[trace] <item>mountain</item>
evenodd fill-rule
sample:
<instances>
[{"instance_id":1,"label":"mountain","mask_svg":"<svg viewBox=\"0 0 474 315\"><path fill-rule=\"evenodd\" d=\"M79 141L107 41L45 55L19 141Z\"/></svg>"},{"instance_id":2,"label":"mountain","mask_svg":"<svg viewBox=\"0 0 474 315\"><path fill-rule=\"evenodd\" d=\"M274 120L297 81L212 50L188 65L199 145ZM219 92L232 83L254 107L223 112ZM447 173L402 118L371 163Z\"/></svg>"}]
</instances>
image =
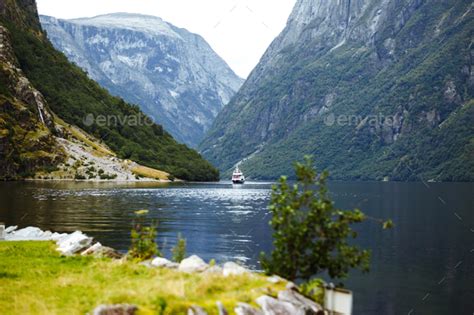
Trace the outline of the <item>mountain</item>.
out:
<instances>
[{"instance_id":1,"label":"mountain","mask_svg":"<svg viewBox=\"0 0 474 315\"><path fill-rule=\"evenodd\" d=\"M84 71L69 62L65 56L54 48L43 33L34 0L0 0L0 179L18 179L28 177L37 177L41 174L46 177L55 172L54 178L70 178L72 172L76 178L97 178L107 179L130 175L169 178L175 177L187 180L214 180L218 178L218 171L195 151L177 142L159 125L152 122L139 108L111 95L88 77ZM96 169L96 163L103 165L106 169ZM109 168L114 174L107 173Z\"/></svg>"},{"instance_id":2,"label":"mountain","mask_svg":"<svg viewBox=\"0 0 474 315\"><path fill-rule=\"evenodd\" d=\"M474 71L473 67L474 51L473 41L474 21L472 1L406 0L344 0L338 1L298 0L284 30L273 42L238 93L219 115L200 147L204 156L227 173L238 162L244 172L254 178L274 178L282 174L292 175L292 163L307 154L313 155L319 169L329 169L333 179L372 180L409 180L474 181Z\"/></svg>"},{"instance_id":3,"label":"mountain","mask_svg":"<svg viewBox=\"0 0 474 315\"><path fill-rule=\"evenodd\" d=\"M117 13L88 18L65 20L44 16L40 17L41 23L53 45L75 63L86 71L89 76L112 93L140 106L143 111L165 127L177 140L192 146L197 146L221 109L227 104L243 82L213 50L202 37L172 25L157 17L124 13Z\"/></svg>"},{"instance_id":4,"label":"mountain","mask_svg":"<svg viewBox=\"0 0 474 315\"><path fill-rule=\"evenodd\" d=\"M0 178L12 178L33 173L37 170L51 168L65 159L65 153L55 140L54 134L58 132L53 121L53 116L43 97L30 83L18 66L10 43L8 30L0 24Z\"/></svg>"}]
</instances>

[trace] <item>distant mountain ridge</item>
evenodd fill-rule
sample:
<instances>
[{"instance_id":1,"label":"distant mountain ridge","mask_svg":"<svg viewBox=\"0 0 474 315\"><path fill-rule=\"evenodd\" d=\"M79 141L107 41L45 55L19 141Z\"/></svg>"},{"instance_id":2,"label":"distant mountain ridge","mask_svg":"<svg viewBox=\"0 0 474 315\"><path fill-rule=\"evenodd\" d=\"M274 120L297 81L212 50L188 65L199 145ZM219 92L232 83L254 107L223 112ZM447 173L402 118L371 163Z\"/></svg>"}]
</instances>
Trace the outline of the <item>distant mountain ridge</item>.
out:
<instances>
[{"instance_id":1,"label":"distant mountain ridge","mask_svg":"<svg viewBox=\"0 0 474 315\"><path fill-rule=\"evenodd\" d=\"M321 0L298 0L284 30L273 42L238 93L219 115L200 147L201 152L226 175L239 162L244 172L254 178L275 178L282 174L293 175L291 164L306 154L314 155L318 168L328 169L334 179L383 180L415 180L460 181L474 180L474 48L472 40L474 29L474 6L472 1L463 0L447 1L425 0L356 0L329 1Z\"/></svg>"},{"instance_id":2,"label":"distant mountain ridge","mask_svg":"<svg viewBox=\"0 0 474 315\"><path fill-rule=\"evenodd\" d=\"M115 95L138 105L157 122L161 124L178 140L192 146L197 146L221 109L227 104L243 82L213 50L201 36L191 33L184 29L176 27L158 17L126 13L115 13L95 17L66 20L45 16L40 16L41 23L55 47L64 53L73 62L87 71L89 76Z\"/></svg>"}]
</instances>

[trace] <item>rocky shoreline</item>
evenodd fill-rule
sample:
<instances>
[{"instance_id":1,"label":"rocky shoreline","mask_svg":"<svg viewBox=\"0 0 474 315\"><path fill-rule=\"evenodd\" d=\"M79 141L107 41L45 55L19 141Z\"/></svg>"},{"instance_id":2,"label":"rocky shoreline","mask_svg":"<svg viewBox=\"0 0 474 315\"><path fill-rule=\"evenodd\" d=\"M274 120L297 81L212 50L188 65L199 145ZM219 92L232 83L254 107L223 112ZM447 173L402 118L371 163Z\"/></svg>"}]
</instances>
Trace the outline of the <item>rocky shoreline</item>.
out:
<instances>
[{"instance_id":1,"label":"rocky shoreline","mask_svg":"<svg viewBox=\"0 0 474 315\"><path fill-rule=\"evenodd\" d=\"M20 229L16 226L10 226L5 229L5 241L54 241L57 246L57 251L66 256L78 255L100 257L108 257L119 261L126 260L126 256L111 248L103 245L80 231L76 231L72 233L54 233L50 231L43 231L36 227L28 227ZM268 283L281 283L285 285L286 289L279 292L274 296L264 294L256 299L257 308L247 303L238 302L233 311L236 315L286 315L327 314L321 305L301 294L297 286L293 283L277 276L266 277ZM196 255L192 255L177 263L162 257L158 257L139 263L149 268L166 268L178 272L192 274L196 273L227 277L243 275L257 276L261 275L234 262L227 262L221 265L209 264ZM136 314L139 306L126 304L117 304L115 305L98 305L90 314L97 315ZM208 313L198 305L193 305L187 310L187 315L203 315ZM221 302L217 302L216 307L219 315L229 314Z\"/></svg>"}]
</instances>

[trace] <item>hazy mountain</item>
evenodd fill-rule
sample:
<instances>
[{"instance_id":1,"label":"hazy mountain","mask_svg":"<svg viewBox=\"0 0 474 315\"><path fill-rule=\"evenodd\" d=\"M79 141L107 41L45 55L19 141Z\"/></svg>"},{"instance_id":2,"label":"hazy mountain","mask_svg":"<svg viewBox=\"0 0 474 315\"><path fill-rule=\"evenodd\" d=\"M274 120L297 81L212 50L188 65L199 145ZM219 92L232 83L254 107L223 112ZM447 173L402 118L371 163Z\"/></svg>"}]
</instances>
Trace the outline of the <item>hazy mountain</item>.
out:
<instances>
[{"instance_id":1,"label":"hazy mountain","mask_svg":"<svg viewBox=\"0 0 474 315\"><path fill-rule=\"evenodd\" d=\"M65 53L68 58L88 72L89 76L106 88L113 94L121 97L130 102L138 104L144 111L170 131L172 135L182 142L194 146L199 143L221 109L231 98L243 82L213 50L202 37L172 25L157 17L124 13L117 13L89 18L63 20L45 16L41 16L42 25L55 47Z\"/></svg>"},{"instance_id":2,"label":"hazy mountain","mask_svg":"<svg viewBox=\"0 0 474 315\"><path fill-rule=\"evenodd\" d=\"M344 0L340 1L298 0L285 28L271 45L244 85L229 105L221 112L200 148L205 156L225 172L241 160L244 172L255 178L273 178L283 174L290 174L293 161L302 159L304 153L314 155L318 168L328 168L335 179L443 180L474 180L474 95L473 45L474 17L472 1L404 0Z\"/></svg>"}]
</instances>

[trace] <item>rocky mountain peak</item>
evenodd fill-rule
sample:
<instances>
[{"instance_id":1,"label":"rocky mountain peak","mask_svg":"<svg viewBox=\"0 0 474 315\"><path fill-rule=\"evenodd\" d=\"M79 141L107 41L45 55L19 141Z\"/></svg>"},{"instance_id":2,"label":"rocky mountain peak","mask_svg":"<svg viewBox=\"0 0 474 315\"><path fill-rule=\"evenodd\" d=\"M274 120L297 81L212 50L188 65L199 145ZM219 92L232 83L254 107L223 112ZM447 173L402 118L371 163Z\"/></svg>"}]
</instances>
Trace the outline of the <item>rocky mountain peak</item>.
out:
<instances>
[{"instance_id":1,"label":"rocky mountain peak","mask_svg":"<svg viewBox=\"0 0 474 315\"><path fill-rule=\"evenodd\" d=\"M201 36L170 24L157 17L137 14L115 13L89 18L65 20L42 16L41 20L49 38L58 50L64 52L69 59L87 71L90 77L114 94L138 105L157 122L161 124L178 140L192 146L197 146L219 112L231 99L243 82L213 50Z\"/></svg>"},{"instance_id":2,"label":"rocky mountain peak","mask_svg":"<svg viewBox=\"0 0 474 315\"><path fill-rule=\"evenodd\" d=\"M128 30L147 33L151 35L162 35L177 38L181 38L179 34L174 31L172 26L158 17L147 15L128 13L113 13L111 14L101 15L90 18L71 19L69 22L85 26L91 26L99 28L111 28Z\"/></svg>"},{"instance_id":3,"label":"rocky mountain peak","mask_svg":"<svg viewBox=\"0 0 474 315\"><path fill-rule=\"evenodd\" d=\"M336 1L314 0L298 0L288 20L286 28L275 40L267 51L256 71L256 76L260 78L261 72L272 68L272 64L277 64L281 53L285 48L294 46L305 47L315 53L330 50L334 50L346 44L358 45L368 47L378 46L379 51L383 50L383 54L393 54L395 49L393 38L404 26L414 13L425 1L421 0L340 0ZM389 59L394 56L382 56L381 58Z\"/></svg>"},{"instance_id":4,"label":"rocky mountain peak","mask_svg":"<svg viewBox=\"0 0 474 315\"><path fill-rule=\"evenodd\" d=\"M321 44L332 45L337 44L341 45L347 39L368 41L374 36L381 24L381 17L388 12L389 7L395 1L385 0L344 0L336 1L314 0L301 0L297 2L293 11L289 18L287 27L281 36L283 45L288 45L293 43L298 40L320 40Z\"/></svg>"}]
</instances>

